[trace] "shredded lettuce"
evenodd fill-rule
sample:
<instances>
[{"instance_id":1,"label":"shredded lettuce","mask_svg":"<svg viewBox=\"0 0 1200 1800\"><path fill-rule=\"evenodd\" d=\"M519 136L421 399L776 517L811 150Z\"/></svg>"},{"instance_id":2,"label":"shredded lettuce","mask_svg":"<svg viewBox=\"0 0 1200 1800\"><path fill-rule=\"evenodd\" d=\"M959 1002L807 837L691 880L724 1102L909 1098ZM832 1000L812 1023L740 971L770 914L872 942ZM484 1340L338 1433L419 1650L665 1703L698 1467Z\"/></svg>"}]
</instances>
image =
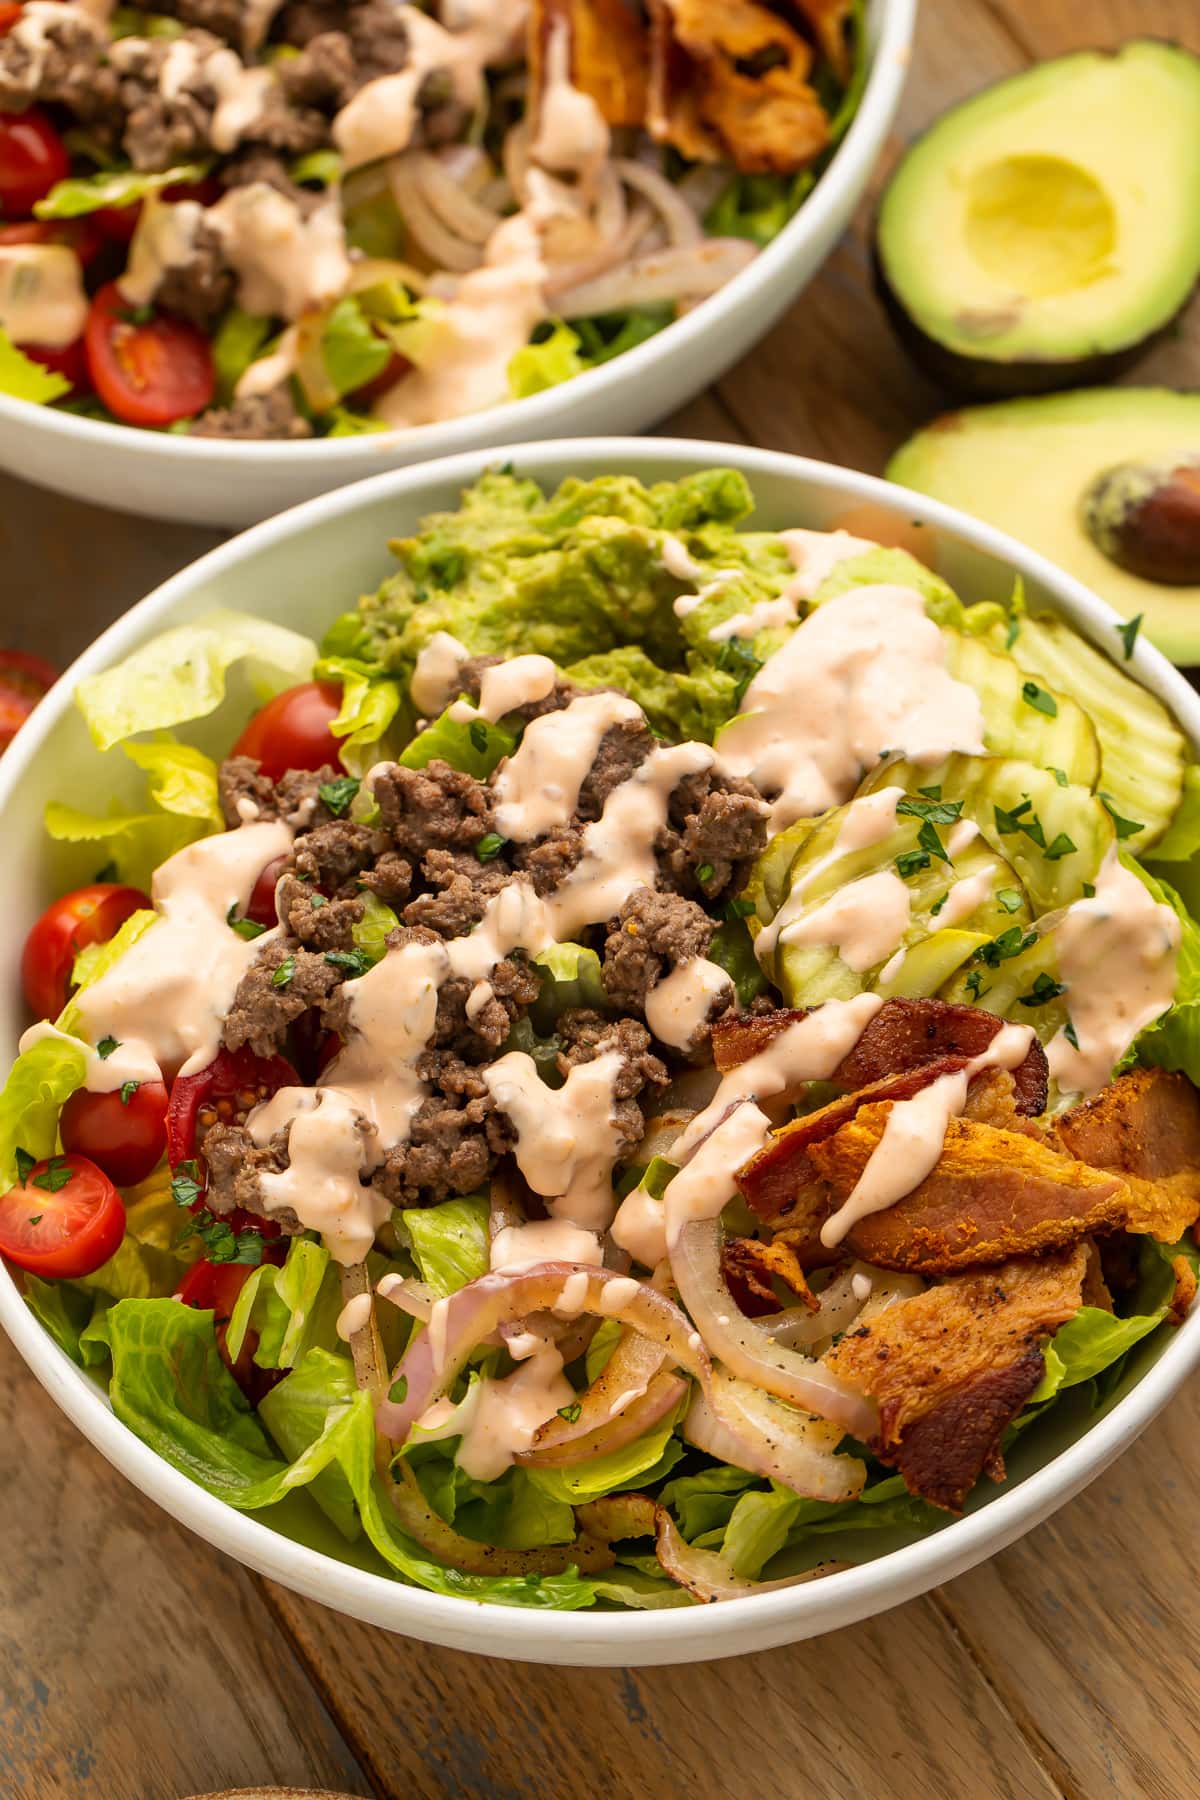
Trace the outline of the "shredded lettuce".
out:
<instances>
[{"instance_id":1,"label":"shredded lettuce","mask_svg":"<svg viewBox=\"0 0 1200 1800\"><path fill-rule=\"evenodd\" d=\"M606 1009L608 1002L602 979L600 958L593 949L565 941L554 944L533 956L533 963L542 972L540 993L529 1014L536 1032L549 1035L562 1011L577 1008Z\"/></svg>"},{"instance_id":2,"label":"shredded lettuce","mask_svg":"<svg viewBox=\"0 0 1200 1800\"><path fill-rule=\"evenodd\" d=\"M31 358L15 345L5 331L0 327L0 393L36 404L48 404L70 393L72 384L66 377Z\"/></svg>"},{"instance_id":3,"label":"shredded lettuce","mask_svg":"<svg viewBox=\"0 0 1200 1800\"><path fill-rule=\"evenodd\" d=\"M128 207L160 193L171 186L198 183L205 178L211 166L207 161L178 165L164 171L151 173L125 168L102 170L91 176L69 178L59 182L34 206L35 216L41 219L68 218L86 215L101 209Z\"/></svg>"},{"instance_id":4,"label":"shredded lettuce","mask_svg":"<svg viewBox=\"0 0 1200 1800\"><path fill-rule=\"evenodd\" d=\"M744 918L736 917L721 924L714 933L708 954L710 960L726 971L733 981L739 1008L746 1008L769 985L754 950L753 941Z\"/></svg>"},{"instance_id":5,"label":"shredded lettuce","mask_svg":"<svg viewBox=\"0 0 1200 1800\"><path fill-rule=\"evenodd\" d=\"M194 1482L239 1510L257 1511L274 1505L296 1491L310 1490L323 1473L332 1469L346 1485L334 1490L343 1503L347 1490L371 1546L395 1574L430 1591L504 1604L567 1610L589 1605L595 1600L591 1583L573 1572L540 1578L471 1576L435 1563L391 1521L375 1475L373 1406L366 1391L352 1391L349 1362L317 1349L263 1401L262 1415L277 1443L288 1437L291 1448L315 1431L286 1463L277 1458L261 1421L252 1412L219 1356L211 1314L164 1300L123 1300L106 1309L96 1328L112 1354L110 1397L115 1415L145 1443ZM313 1498L331 1500L328 1485ZM296 1390L308 1383L303 1406ZM323 1410L316 1389L328 1397Z\"/></svg>"},{"instance_id":6,"label":"shredded lettuce","mask_svg":"<svg viewBox=\"0 0 1200 1800\"><path fill-rule=\"evenodd\" d=\"M329 387L337 400L366 385L385 370L394 354L391 344L378 334L354 295L347 295L337 302L326 315L321 331L320 348Z\"/></svg>"},{"instance_id":7,"label":"shredded lettuce","mask_svg":"<svg viewBox=\"0 0 1200 1800\"><path fill-rule=\"evenodd\" d=\"M107 815L94 815L56 801L48 805L43 818L48 835L57 841L102 843L121 880L147 888L155 871L164 860L200 837L224 827L218 797L216 764L197 748L176 742L166 731L153 741L122 744L121 749L147 776L147 799L152 810L132 811L115 805Z\"/></svg>"},{"instance_id":8,"label":"shredded lettuce","mask_svg":"<svg viewBox=\"0 0 1200 1800\"><path fill-rule=\"evenodd\" d=\"M507 375L510 395L514 399L525 398L567 381L582 372L587 365L580 354L581 340L575 331L562 320L546 321L536 332L532 341L515 352L509 361Z\"/></svg>"},{"instance_id":9,"label":"shredded lettuce","mask_svg":"<svg viewBox=\"0 0 1200 1800\"><path fill-rule=\"evenodd\" d=\"M387 431L389 427L385 420L338 405L321 416L325 436L333 438L369 435Z\"/></svg>"},{"instance_id":10,"label":"shredded lettuce","mask_svg":"<svg viewBox=\"0 0 1200 1800\"><path fill-rule=\"evenodd\" d=\"M429 1207L404 1209L400 1214L420 1276L443 1297L487 1272L490 1265L488 1222L490 1205L486 1195L474 1195L460 1199L448 1200Z\"/></svg>"},{"instance_id":11,"label":"shredded lettuce","mask_svg":"<svg viewBox=\"0 0 1200 1800\"><path fill-rule=\"evenodd\" d=\"M739 174L734 176L709 211L705 220L706 230L713 236L746 238L762 247L771 242L794 215L815 184L816 174L809 168L793 176Z\"/></svg>"},{"instance_id":12,"label":"shredded lettuce","mask_svg":"<svg viewBox=\"0 0 1200 1800\"><path fill-rule=\"evenodd\" d=\"M1200 850L1200 765L1192 764L1184 769L1182 795L1176 812L1163 836L1154 845L1150 853L1152 862L1189 863Z\"/></svg>"},{"instance_id":13,"label":"shredded lettuce","mask_svg":"<svg viewBox=\"0 0 1200 1800\"><path fill-rule=\"evenodd\" d=\"M529 1476L544 1495L577 1506L612 1493L652 1486L667 1475L684 1454L683 1446L675 1435L676 1414L629 1445L587 1461L561 1468L530 1467Z\"/></svg>"},{"instance_id":14,"label":"shredded lettuce","mask_svg":"<svg viewBox=\"0 0 1200 1800\"><path fill-rule=\"evenodd\" d=\"M53 1154L57 1143L58 1118L64 1103L86 1079L86 1059L84 1048L62 1037L39 1039L16 1058L0 1095L0 1192L5 1192L18 1181L17 1154L18 1148L39 1161Z\"/></svg>"},{"instance_id":15,"label":"shredded lettuce","mask_svg":"<svg viewBox=\"0 0 1200 1800\"><path fill-rule=\"evenodd\" d=\"M88 986L106 974L132 945L136 943L157 920L159 915L150 909L139 909L125 920L113 937L103 943L85 946L76 956L72 968L72 981L77 989ZM76 1029L77 1017L71 1000L57 1021L59 1029L70 1032Z\"/></svg>"},{"instance_id":16,"label":"shredded lettuce","mask_svg":"<svg viewBox=\"0 0 1200 1800\"><path fill-rule=\"evenodd\" d=\"M748 1490L737 1498L725 1529L721 1546L722 1554L738 1575L748 1579L758 1579L766 1563L783 1548L804 1507L803 1498L785 1487L772 1483L768 1491Z\"/></svg>"},{"instance_id":17,"label":"shredded lettuce","mask_svg":"<svg viewBox=\"0 0 1200 1800\"><path fill-rule=\"evenodd\" d=\"M162 729L207 716L219 706L225 695L227 673L242 663L265 698L310 677L316 654L314 643L294 631L250 615L222 609L154 637L114 667L80 682L76 697L95 744L104 751L134 733Z\"/></svg>"},{"instance_id":18,"label":"shredded lettuce","mask_svg":"<svg viewBox=\"0 0 1200 1800\"><path fill-rule=\"evenodd\" d=\"M354 946L363 952L371 967L385 956L387 936L401 924L395 912L368 889L359 896L363 907L363 918L351 928Z\"/></svg>"},{"instance_id":19,"label":"shredded lettuce","mask_svg":"<svg viewBox=\"0 0 1200 1800\"><path fill-rule=\"evenodd\" d=\"M252 1358L260 1368L291 1369L314 1347L337 1349L336 1320L342 1304L338 1271L325 1247L299 1236L291 1241L283 1266L263 1263L254 1269L241 1290L227 1328L227 1350L232 1361L239 1357L249 1329L259 1336Z\"/></svg>"},{"instance_id":20,"label":"shredded lettuce","mask_svg":"<svg viewBox=\"0 0 1200 1800\"><path fill-rule=\"evenodd\" d=\"M1171 884L1151 874L1132 857L1124 853L1121 860L1129 870L1136 874L1156 900L1173 908L1181 924L1181 939L1177 962L1175 1001L1165 1014L1138 1035L1125 1066L1134 1061L1184 1073L1195 1083L1200 1083L1200 927L1192 917Z\"/></svg>"},{"instance_id":21,"label":"shredded lettuce","mask_svg":"<svg viewBox=\"0 0 1200 1800\"><path fill-rule=\"evenodd\" d=\"M405 1452L426 1499L441 1518L471 1538L510 1549L529 1549L571 1541L576 1531L571 1504L543 1491L523 1468L513 1467L494 1481L482 1482L468 1475L453 1459L457 1439L415 1445ZM482 1377L473 1371L468 1383L468 1395Z\"/></svg>"}]
</instances>

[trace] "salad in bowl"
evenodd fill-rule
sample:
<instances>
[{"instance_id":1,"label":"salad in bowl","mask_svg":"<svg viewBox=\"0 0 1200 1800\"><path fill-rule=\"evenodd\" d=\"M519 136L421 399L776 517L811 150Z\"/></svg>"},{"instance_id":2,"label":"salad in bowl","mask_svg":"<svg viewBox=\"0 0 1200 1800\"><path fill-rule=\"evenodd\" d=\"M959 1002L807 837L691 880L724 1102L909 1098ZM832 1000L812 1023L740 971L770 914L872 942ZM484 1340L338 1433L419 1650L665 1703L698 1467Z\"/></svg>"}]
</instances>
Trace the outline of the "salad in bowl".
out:
<instances>
[{"instance_id":1,"label":"salad in bowl","mask_svg":"<svg viewBox=\"0 0 1200 1800\"><path fill-rule=\"evenodd\" d=\"M648 340L742 271L798 210L853 118L866 76L866 33L856 0L803 0L774 10L750 0L712 6L676 0L254 0L168 0L156 11L91 0L29 0L3 9L0 34L0 393L123 424L208 438L287 441L391 432L443 423L547 390Z\"/></svg>"},{"instance_id":2,"label":"salad in bowl","mask_svg":"<svg viewBox=\"0 0 1200 1800\"><path fill-rule=\"evenodd\" d=\"M22 964L32 1021L0 1099L0 1246L35 1316L147 1447L231 1508L309 1518L350 1562L436 1594L552 1611L665 1610L763 1595L929 1534L994 1491L1013 1445L1105 1405L1142 1341L1181 1322L1195 1293L1200 1182L1200 931L1183 897L1200 831L1200 776L1170 711L1129 673L1138 623L1113 628L1107 655L1014 590L1001 601L957 592L912 553L849 530L753 529L746 477L719 467L649 484L612 472L545 489L504 467L392 545L396 570L315 644L283 626L231 610L188 619L79 682L77 701L98 752L136 766L145 798L91 814L66 795L45 810L49 838L93 855L95 882L58 897L30 932ZM227 679L248 681L260 703L239 735L213 736Z\"/></svg>"}]
</instances>

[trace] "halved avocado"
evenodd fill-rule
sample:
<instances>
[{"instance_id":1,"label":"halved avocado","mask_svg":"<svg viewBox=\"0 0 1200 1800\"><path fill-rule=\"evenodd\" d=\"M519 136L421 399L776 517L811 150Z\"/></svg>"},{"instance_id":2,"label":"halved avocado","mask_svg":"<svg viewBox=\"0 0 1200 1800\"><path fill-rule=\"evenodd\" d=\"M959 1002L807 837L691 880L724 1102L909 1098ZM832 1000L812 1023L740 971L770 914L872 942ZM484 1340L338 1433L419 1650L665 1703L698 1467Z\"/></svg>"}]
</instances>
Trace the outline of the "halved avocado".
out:
<instances>
[{"instance_id":1,"label":"halved avocado","mask_svg":"<svg viewBox=\"0 0 1200 1800\"><path fill-rule=\"evenodd\" d=\"M947 502L1009 532L1091 587L1127 620L1142 614L1147 635L1177 663L1200 664L1200 586L1146 580L1112 558L1122 519L1112 499L1114 470L1173 471L1200 455L1200 393L1177 393L1165 389L1113 388L1011 401L946 413L896 451L886 471L889 480ZM1144 534L1155 513L1144 507L1133 519Z\"/></svg>"},{"instance_id":2,"label":"halved avocado","mask_svg":"<svg viewBox=\"0 0 1200 1800\"><path fill-rule=\"evenodd\" d=\"M1134 39L1115 53L1081 52L1046 62L984 90L944 114L904 156L884 194L877 223L876 270L882 296L903 341L933 376L952 390L979 397L1039 392L1105 379L1132 361L1181 309L1200 275L1200 58L1168 43Z\"/></svg>"}]
</instances>

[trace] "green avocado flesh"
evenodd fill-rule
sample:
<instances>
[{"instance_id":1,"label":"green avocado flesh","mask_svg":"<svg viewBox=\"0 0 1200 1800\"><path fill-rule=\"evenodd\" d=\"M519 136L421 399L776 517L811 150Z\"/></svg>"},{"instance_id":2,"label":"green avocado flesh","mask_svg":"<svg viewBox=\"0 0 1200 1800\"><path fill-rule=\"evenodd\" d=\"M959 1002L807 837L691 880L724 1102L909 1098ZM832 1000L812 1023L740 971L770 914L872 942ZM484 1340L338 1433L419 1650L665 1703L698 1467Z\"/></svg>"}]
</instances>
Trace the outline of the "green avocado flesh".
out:
<instances>
[{"instance_id":1,"label":"green avocado flesh","mask_svg":"<svg viewBox=\"0 0 1200 1800\"><path fill-rule=\"evenodd\" d=\"M1023 384L1028 389L1095 377L1088 365L1129 351L1167 324L1185 302L1200 272L1200 58L1166 43L1134 40L1115 53L1083 52L1052 60L979 93L948 112L909 150L892 179L880 208L877 247L881 278L888 296L915 334L943 356L1001 371L1004 365L1048 365Z\"/></svg>"},{"instance_id":2,"label":"green avocado flesh","mask_svg":"<svg viewBox=\"0 0 1200 1800\"><path fill-rule=\"evenodd\" d=\"M1169 586L1145 580L1117 566L1094 543L1084 527L1083 505L1096 477L1120 464L1157 464L1200 452L1200 394L1155 389L1113 388L1010 401L947 413L910 439L892 458L886 474L896 483L933 496L1008 531L1093 589L1127 620L1141 614L1146 635L1177 663L1200 664L1200 586Z\"/></svg>"}]
</instances>

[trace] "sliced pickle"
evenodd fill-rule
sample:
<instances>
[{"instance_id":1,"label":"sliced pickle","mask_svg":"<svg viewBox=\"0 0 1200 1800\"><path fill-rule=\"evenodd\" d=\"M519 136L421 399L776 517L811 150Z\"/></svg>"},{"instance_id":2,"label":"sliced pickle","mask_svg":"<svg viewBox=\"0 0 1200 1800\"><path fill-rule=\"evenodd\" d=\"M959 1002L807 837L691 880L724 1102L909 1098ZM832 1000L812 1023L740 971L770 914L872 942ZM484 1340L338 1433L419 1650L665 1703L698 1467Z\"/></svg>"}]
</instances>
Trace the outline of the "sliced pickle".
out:
<instances>
[{"instance_id":1,"label":"sliced pickle","mask_svg":"<svg viewBox=\"0 0 1200 1800\"><path fill-rule=\"evenodd\" d=\"M1186 741L1165 706L1119 666L1056 618L1027 616L1021 619L1009 653L1022 671L1041 677L1056 693L1069 692L1092 719L1100 743L1101 767L1098 788L1109 796L1121 817L1142 823L1144 830L1127 838L1128 848L1143 855L1168 826L1180 802L1187 751ZM1113 630L1114 655L1122 654L1117 629ZM992 639L994 649L1003 644L1003 632Z\"/></svg>"},{"instance_id":2,"label":"sliced pickle","mask_svg":"<svg viewBox=\"0 0 1200 1800\"><path fill-rule=\"evenodd\" d=\"M986 748L994 756L1018 758L1044 769L1061 769L1070 782L1094 790L1100 774L1101 754L1096 728L1083 708L1067 695L1030 681L1026 672L1009 657L995 652L979 639L950 631L944 633L949 673L975 690L983 706Z\"/></svg>"},{"instance_id":3,"label":"sliced pickle","mask_svg":"<svg viewBox=\"0 0 1200 1800\"><path fill-rule=\"evenodd\" d=\"M960 969L941 991L941 997L958 1004L976 1004L998 1016L1032 1026L1043 1043L1048 1042L1069 1019L1066 995L1056 991L1059 986L1056 948L1052 929L1020 953L989 966L978 959Z\"/></svg>"}]
</instances>

